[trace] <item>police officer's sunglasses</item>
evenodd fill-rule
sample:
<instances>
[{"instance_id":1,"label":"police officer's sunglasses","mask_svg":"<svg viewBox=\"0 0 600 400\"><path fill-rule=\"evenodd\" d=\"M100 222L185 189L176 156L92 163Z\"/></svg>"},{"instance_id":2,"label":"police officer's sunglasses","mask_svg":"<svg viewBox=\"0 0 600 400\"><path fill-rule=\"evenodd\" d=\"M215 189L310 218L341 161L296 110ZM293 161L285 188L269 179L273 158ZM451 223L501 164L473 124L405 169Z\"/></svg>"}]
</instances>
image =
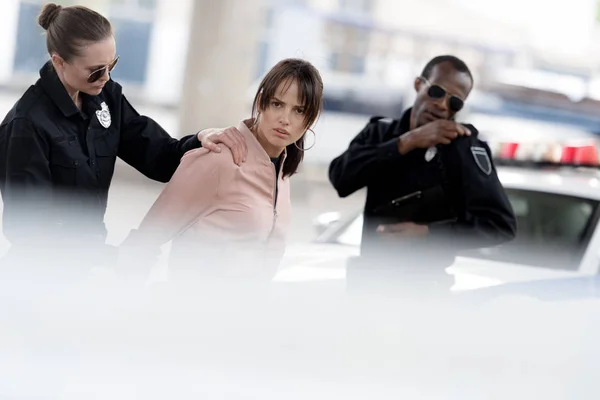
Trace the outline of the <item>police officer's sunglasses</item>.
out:
<instances>
[{"instance_id":1,"label":"police officer's sunglasses","mask_svg":"<svg viewBox=\"0 0 600 400\"><path fill-rule=\"evenodd\" d=\"M464 105L464 101L456 96L449 94L445 89L438 85L432 84L427 80L429 79L422 77L418 77L423 81L429 86L427 94L433 99L440 99L449 96L449 100L448 105L451 111L456 113L462 109Z\"/></svg>"},{"instance_id":2,"label":"police officer's sunglasses","mask_svg":"<svg viewBox=\"0 0 600 400\"><path fill-rule=\"evenodd\" d=\"M115 68L118 62L119 58L119 56L117 56L111 63L90 73L87 80L88 83L93 83L97 81L103 77L106 73L107 69L109 73Z\"/></svg>"}]
</instances>

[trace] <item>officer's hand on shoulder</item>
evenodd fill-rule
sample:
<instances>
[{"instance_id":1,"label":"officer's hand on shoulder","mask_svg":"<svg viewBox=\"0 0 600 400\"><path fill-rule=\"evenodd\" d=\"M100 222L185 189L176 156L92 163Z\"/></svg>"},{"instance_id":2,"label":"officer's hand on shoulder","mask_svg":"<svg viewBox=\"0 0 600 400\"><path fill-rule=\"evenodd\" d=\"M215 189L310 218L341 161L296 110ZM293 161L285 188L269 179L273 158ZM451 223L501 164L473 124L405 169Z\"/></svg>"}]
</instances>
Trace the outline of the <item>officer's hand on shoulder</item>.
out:
<instances>
[{"instance_id":1,"label":"officer's hand on shoulder","mask_svg":"<svg viewBox=\"0 0 600 400\"><path fill-rule=\"evenodd\" d=\"M401 137L399 144L399 149L401 153L405 154L417 148L429 148L441 144L449 144L458 137L471 135L471 131L463 125L454 121L446 120L437 120L431 122L411 131L405 135Z\"/></svg>"},{"instance_id":2,"label":"officer's hand on shoulder","mask_svg":"<svg viewBox=\"0 0 600 400\"><path fill-rule=\"evenodd\" d=\"M207 129L200 131L197 136L202 145L202 147L218 153L222 151L219 143L227 147L231 150L235 164L239 165L246 160L247 152L248 151L246 142L241 132L237 128L232 126L227 128Z\"/></svg>"}]
</instances>

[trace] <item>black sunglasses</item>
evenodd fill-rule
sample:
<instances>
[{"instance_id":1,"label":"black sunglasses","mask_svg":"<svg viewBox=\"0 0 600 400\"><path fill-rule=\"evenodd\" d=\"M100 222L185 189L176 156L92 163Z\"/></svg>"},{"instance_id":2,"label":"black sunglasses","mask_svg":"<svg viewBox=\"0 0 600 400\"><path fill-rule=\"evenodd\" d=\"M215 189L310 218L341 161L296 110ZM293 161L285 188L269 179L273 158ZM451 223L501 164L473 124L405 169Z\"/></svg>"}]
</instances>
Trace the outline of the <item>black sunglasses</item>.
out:
<instances>
[{"instance_id":1,"label":"black sunglasses","mask_svg":"<svg viewBox=\"0 0 600 400\"><path fill-rule=\"evenodd\" d=\"M451 111L455 113L461 110L464 105L464 101L456 96L452 95L449 95L445 89L438 85L432 84L425 78L421 77L421 79L429 85L428 96L434 99L444 98L448 95L450 96L448 105Z\"/></svg>"},{"instance_id":2,"label":"black sunglasses","mask_svg":"<svg viewBox=\"0 0 600 400\"><path fill-rule=\"evenodd\" d=\"M110 64L92 72L88 77L88 83L93 83L97 81L103 77L106 73L107 69L109 73L115 68L118 62L119 58L119 56L117 56Z\"/></svg>"}]
</instances>

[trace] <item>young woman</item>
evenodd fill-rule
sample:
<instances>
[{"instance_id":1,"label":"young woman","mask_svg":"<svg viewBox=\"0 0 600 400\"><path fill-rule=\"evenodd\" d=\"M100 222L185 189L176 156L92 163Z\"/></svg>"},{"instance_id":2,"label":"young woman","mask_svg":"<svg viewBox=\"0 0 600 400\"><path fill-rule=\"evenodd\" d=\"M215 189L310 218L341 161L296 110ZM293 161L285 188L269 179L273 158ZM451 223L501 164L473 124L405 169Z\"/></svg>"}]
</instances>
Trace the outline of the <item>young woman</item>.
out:
<instances>
[{"instance_id":1,"label":"young woman","mask_svg":"<svg viewBox=\"0 0 600 400\"><path fill-rule=\"evenodd\" d=\"M262 80L253 103L252 118L239 122L238 129L244 137L248 146L247 161L240 166L230 163L228 153L210 153L203 149L193 150L186 154L174 176L149 211L137 231L133 231L124 244L124 249L141 248L147 254L155 254L158 247L173 239L169 267L170 273L176 276L203 276L249 278L268 278L274 273L285 249L285 241L290 219L290 178L297 170L303 158L306 134L321 113L323 85L319 72L309 62L298 59L285 59L273 67Z\"/></svg>"},{"instance_id":2,"label":"young woman","mask_svg":"<svg viewBox=\"0 0 600 400\"><path fill-rule=\"evenodd\" d=\"M106 231L103 220L117 156L150 178L162 182L169 182L185 152L200 147L203 139L209 149L215 150L214 141L232 148L231 152L240 164L246 150L244 140L232 130L213 133L210 139L203 132L176 140L151 119L138 113L126 99L119 84L111 80L110 73L117 65L119 59L110 22L96 11L80 6L64 7L51 3L44 6L38 21L46 33L47 48L51 59L40 69L40 80L29 88L8 114L0 126L0 189L4 201L3 218L3 232L12 245L12 255L26 263L43 263L45 269L52 258L59 266L71 262L85 270L85 265L107 262L105 256L118 253L105 245Z\"/></svg>"}]
</instances>

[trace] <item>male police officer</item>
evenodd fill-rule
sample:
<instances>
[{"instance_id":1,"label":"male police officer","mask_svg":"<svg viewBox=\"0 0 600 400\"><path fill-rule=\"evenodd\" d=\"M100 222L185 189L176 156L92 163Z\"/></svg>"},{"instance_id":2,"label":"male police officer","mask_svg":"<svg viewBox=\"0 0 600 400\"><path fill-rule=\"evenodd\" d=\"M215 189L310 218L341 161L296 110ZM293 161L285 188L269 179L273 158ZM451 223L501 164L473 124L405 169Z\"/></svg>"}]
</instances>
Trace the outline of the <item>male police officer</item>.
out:
<instances>
[{"instance_id":1,"label":"male police officer","mask_svg":"<svg viewBox=\"0 0 600 400\"><path fill-rule=\"evenodd\" d=\"M446 288L451 282L444 269L454 261L457 250L496 245L512 239L516 232L516 222L511 206L496 173L488 146L478 138L478 131L471 125L464 125L454 122L454 116L462 107L473 86L473 78L466 64L455 56L434 57L426 66L414 84L417 95L413 107L407 110L399 121L376 117L354 138L345 152L331 162L329 173L330 180L340 196L345 197L367 186L361 255L368 258L367 269L384 266L400 271L403 277L425 277L424 282L438 281Z\"/></svg>"}]
</instances>

